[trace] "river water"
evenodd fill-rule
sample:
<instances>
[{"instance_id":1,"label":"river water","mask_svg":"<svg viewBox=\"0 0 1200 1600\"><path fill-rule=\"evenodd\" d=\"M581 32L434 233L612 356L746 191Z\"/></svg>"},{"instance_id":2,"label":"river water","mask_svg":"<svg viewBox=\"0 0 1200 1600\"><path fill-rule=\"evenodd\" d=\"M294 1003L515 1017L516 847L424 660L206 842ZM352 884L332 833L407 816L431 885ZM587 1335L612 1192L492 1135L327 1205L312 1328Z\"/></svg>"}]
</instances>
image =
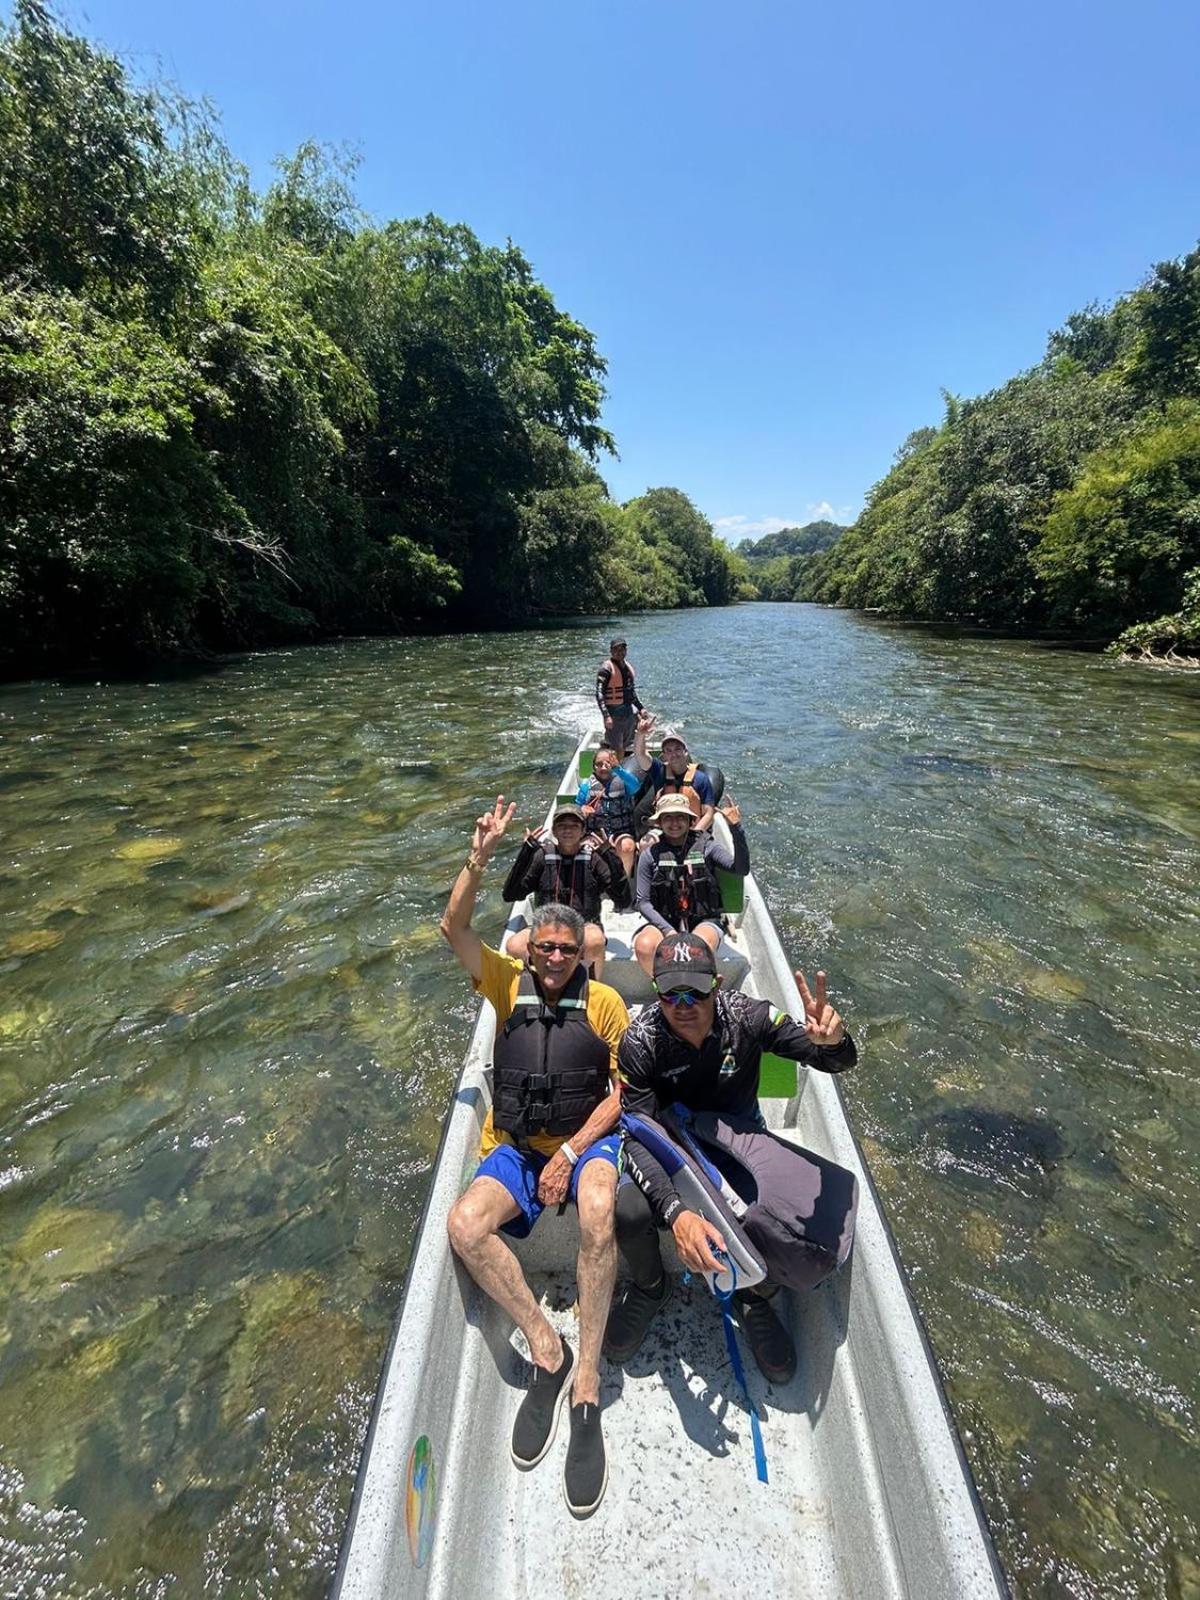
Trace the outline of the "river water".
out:
<instances>
[{"instance_id":1,"label":"river water","mask_svg":"<svg viewBox=\"0 0 1200 1600\"><path fill-rule=\"evenodd\" d=\"M0 693L0 1543L0 1594L25 1597L318 1596L329 1583L373 1391L447 1103L475 1009L434 928L479 805L500 790L538 819L591 708L590 681L610 629L593 624L536 632L350 643L239 658L197 675L139 683L21 685ZM1018 1596L1200 1595L1197 1253L1200 1229L1200 681L1022 643L937 634L810 607L768 605L624 619L646 700L724 768L745 813L755 869L796 963L823 966L863 1049L845 1090L944 1374L1006 1569ZM497 869L480 907L484 932L500 928Z\"/></svg>"}]
</instances>

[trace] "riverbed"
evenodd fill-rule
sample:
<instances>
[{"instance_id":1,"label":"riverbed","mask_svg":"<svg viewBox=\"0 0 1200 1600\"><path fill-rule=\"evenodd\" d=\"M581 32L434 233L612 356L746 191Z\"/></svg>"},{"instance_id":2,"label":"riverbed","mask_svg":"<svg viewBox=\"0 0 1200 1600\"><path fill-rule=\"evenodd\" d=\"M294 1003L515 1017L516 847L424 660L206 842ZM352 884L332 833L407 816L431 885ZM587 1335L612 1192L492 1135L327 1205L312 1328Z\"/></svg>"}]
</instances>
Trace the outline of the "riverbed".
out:
<instances>
[{"instance_id":1,"label":"riverbed","mask_svg":"<svg viewBox=\"0 0 1200 1600\"><path fill-rule=\"evenodd\" d=\"M0 694L0 1290L0 1594L105 1597L320 1596L331 1578L359 1449L446 1106L476 1008L435 927L479 807L501 791L536 821L594 708L590 689L611 625L591 622L535 632L365 641L258 654L151 681L16 684ZM1197 1253L1200 1218L1200 682L1046 646L919 629L807 606L762 605L621 619L647 704L685 729L694 754L720 763L744 812L755 871L796 964L824 968L863 1053L843 1087L938 1357L1006 1570L1019 1596L1186 1596L1200 1594ZM479 926L495 936L502 920L497 869L480 904Z\"/></svg>"}]
</instances>

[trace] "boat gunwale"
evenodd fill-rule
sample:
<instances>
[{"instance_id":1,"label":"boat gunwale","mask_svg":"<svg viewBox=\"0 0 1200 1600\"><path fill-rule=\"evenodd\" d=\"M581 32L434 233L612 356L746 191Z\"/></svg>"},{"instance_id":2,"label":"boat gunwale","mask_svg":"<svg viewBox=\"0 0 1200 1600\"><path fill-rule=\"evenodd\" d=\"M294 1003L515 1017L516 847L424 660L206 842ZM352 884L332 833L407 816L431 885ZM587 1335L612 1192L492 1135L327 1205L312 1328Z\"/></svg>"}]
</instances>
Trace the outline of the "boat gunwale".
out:
<instances>
[{"instance_id":1,"label":"boat gunwale","mask_svg":"<svg viewBox=\"0 0 1200 1600\"><path fill-rule=\"evenodd\" d=\"M1000 1563L982 1501L945 1388L944 1378L906 1272L880 1193L848 1114L845 1096L836 1074L808 1072L793 1101L775 1102L797 1108L802 1094L811 1093L826 1134L845 1138L853 1150L855 1170L869 1196L868 1208L860 1204L860 1227L868 1214L887 1245L889 1271L881 1260L867 1301L878 1310L880 1289L890 1295L898 1282L917 1337L910 1354L917 1355L936 1394L942 1426L931 1430L923 1412L917 1435L919 1452L933 1475L926 1482L945 1484L944 1470L952 1465L938 1449L938 1442L947 1430L952 1438L953 1479L966 1488L975 1534L986 1552L994 1592L999 1600L1010 1600L1011 1591ZM442 1163L468 1079L485 1071L483 1038L495 1030L483 999L450 1096L429 1184L414 1237L389 1343L384 1355L330 1593L334 1600L341 1593L362 1509L372 1456L409 1298L439 1189ZM749 925L764 947L779 996L764 996L796 1015L803 1009L793 972L765 896L750 872L745 877L745 904L738 926ZM595 729L583 736L555 791L563 792L578 775L579 755L597 741ZM893 1326L887 1344L899 1357L905 1355L904 1329ZM937 1522L944 1548L951 1547L944 1510ZM522 902L511 902L500 942L507 940L514 905ZM906 1384L900 1397L906 1406L914 1399ZM868 1248L866 1270L870 1271L877 1258ZM552 800L546 814L549 823L558 801ZM781 1133L797 1132L790 1122Z\"/></svg>"},{"instance_id":2,"label":"boat gunwale","mask_svg":"<svg viewBox=\"0 0 1200 1600\"><path fill-rule=\"evenodd\" d=\"M445 1151L453 1131L454 1114L479 1045L481 1032L487 1029L486 1001L481 998L475 1023L447 1102L437 1149L430 1170L429 1182L414 1235L388 1342L382 1358L367 1430L361 1448L352 1496L339 1547L339 1553L329 1592L332 1600L340 1594L362 1505L373 1447L384 1407L383 1403L396 1348L401 1335L408 1298L438 1186L437 1180ZM579 741L564 776L578 773L579 758L594 736L594 730L585 733ZM547 825L551 821L556 804L552 799L547 812ZM508 931L506 919L501 942L506 940ZM506 902L511 916L512 902Z\"/></svg>"}]
</instances>

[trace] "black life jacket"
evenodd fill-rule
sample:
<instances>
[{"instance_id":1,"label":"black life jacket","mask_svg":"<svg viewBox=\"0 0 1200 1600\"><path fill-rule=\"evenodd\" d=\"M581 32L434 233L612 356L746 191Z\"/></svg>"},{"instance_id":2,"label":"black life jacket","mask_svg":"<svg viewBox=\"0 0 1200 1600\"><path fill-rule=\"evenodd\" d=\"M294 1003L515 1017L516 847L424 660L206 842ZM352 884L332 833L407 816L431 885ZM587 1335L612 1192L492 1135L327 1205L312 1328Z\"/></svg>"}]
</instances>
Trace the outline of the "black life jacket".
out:
<instances>
[{"instance_id":1,"label":"black life jacket","mask_svg":"<svg viewBox=\"0 0 1200 1600\"><path fill-rule=\"evenodd\" d=\"M691 932L700 922L720 917L722 909L719 883L704 857L704 836L689 832L685 856L681 861L673 848L662 839L650 847L654 869L650 886L650 904L674 928Z\"/></svg>"},{"instance_id":2,"label":"black life jacket","mask_svg":"<svg viewBox=\"0 0 1200 1600\"><path fill-rule=\"evenodd\" d=\"M593 853L591 846L585 845L572 857L565 857L551 845L543 845L543 867L535 895L535 904L539 906L550 902L567 905L584 917L585 921L599 921L601 910L600 890L591 866Z\"/></svg>"},{"instance_id":3,"label":"black life jacket","mask_svg":"<svg viewBox=\"0 0 1200 1600\"><path fill-rule=\"evenodd\" d=\"M600 801L598 821L605 832L614 838L623 833L634 834L634 798L627 789L622 779L615 769L613 775L606 785L595 774L589 781L588 802L599 797Z\"/></svg>"},{"instance_id":4,"label":"black life jacket","mask_svg":"<svg viewBox=\"0 0 1200 1600\"><path fill-rule=\"evenodd\" d=\"M518 1140L542 1133L567 1137L578 1130L610 1091L610 1054L608 1042L592 1029L587 1017L588 980L585 968L580 964L554 1006L546 1004L529 969L521 974L513 1012L496 1037L493 1061L493 1124Z\"/></svg>"}]
</instances>

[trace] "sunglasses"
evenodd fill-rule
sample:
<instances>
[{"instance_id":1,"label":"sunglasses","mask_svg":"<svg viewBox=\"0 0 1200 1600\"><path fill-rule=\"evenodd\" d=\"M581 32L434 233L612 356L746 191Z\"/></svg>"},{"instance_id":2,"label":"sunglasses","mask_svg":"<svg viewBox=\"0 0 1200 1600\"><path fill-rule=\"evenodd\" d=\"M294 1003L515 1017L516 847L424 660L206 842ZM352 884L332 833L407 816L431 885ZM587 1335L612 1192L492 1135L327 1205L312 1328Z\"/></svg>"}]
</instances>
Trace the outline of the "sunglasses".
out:
<instances>
[{"instance_id":1,"label":"sunglasses","mask_svg":"<svg viewBox=\"0 0 1200 1600\"><path fill-rule=\"evenodd\" d=\"M537 941L531 947L542 955L548 956L557 952L567 957L573 957L579 954L580 946L573 943L557 941Z\"/></svg>"},{"instance_id":2,"label":"sunglasses","mask_svg":"<svg viewBox=\"0 0 1200 1600\"><path fill-rule=\"evenodd\" d=\"M706 1000L710 996L693 990L681 989L664 993L656 989L661 1003L672 1007L679 1006L690 1008Z\"/></svg>"}]
</instances>

